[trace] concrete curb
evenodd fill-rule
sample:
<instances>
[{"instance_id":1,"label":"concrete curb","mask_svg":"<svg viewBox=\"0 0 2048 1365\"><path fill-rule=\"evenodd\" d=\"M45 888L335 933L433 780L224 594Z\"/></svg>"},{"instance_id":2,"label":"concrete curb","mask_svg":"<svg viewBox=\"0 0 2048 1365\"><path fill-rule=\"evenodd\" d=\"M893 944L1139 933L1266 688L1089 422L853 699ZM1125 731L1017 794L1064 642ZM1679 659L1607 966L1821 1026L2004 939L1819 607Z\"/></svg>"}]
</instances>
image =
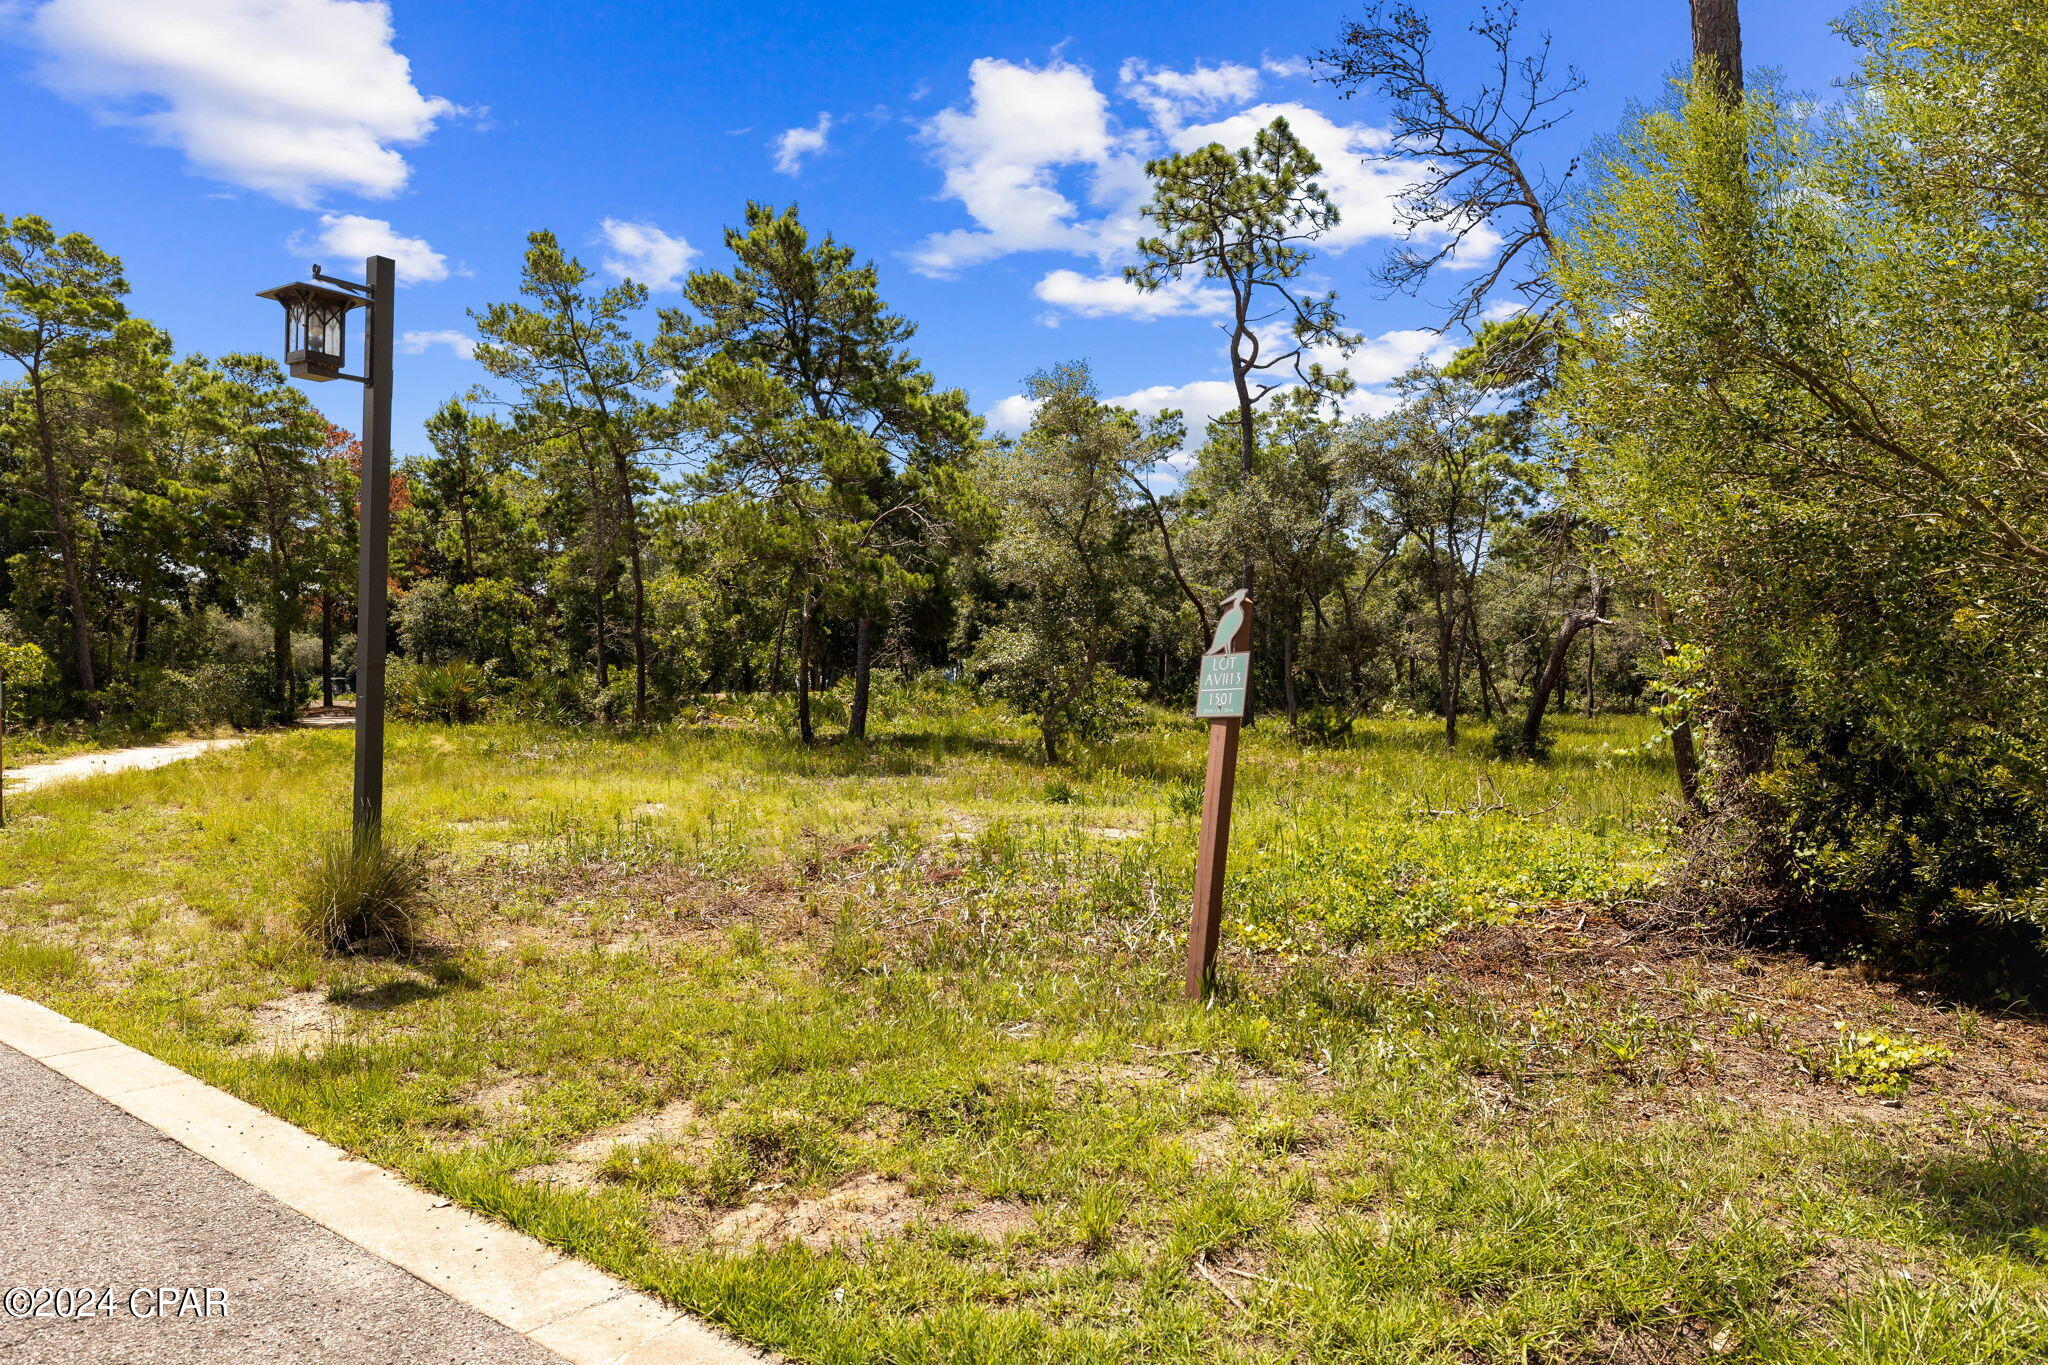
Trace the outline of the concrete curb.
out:
<instances>
[{"instance_id":1,"label":"concrete curb","mask_svg":"<svg viewBox=\"0 0 2048 1365\"><path fill-rule=\"evenodd\" d=\"M308 1218L576 1365L758 1365L768 1358L582 1262L514 1230L476 1216L177 1069L31 1001L0 991L0 1041L101 1097Z\"/></svg>"}]
</instances>

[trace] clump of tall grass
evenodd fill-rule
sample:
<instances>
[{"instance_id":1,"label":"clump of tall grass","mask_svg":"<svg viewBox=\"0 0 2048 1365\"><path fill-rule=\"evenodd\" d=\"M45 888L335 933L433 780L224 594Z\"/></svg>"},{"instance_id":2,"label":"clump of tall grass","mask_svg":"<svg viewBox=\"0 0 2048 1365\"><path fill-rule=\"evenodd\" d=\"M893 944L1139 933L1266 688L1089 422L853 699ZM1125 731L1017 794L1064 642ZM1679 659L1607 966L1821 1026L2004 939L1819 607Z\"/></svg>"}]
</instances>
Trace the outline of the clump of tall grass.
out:
<instances>
[{"instance_id":1,"label":"clump of tall grass","mask_svg":"<svg viewBox=\"0 0 2048 1365\"><path fill-rule=\"evenodd\" d=\"M327 951L338 953L398 953L417 945L426 915L433 874L433 858L424 848L391 846L378 834L358 840L345 833L326 840L309 870L299 894L299 924L306 935Z\"/></svg>"}]
</instances>

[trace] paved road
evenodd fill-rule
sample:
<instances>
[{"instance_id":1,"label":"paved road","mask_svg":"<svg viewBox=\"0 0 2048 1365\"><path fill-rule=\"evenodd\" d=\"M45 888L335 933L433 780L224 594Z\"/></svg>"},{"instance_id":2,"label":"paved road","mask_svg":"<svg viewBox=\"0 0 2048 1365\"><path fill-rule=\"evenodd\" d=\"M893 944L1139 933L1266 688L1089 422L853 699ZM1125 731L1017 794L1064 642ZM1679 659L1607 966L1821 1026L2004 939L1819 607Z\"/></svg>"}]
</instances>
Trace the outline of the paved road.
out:
<instances>
[{"instance_id":1,"label":"paved road","mask_svg":"<svg viewBox=\"0 0 2048 1365\"><path fill-rule=\"evenodd\" d=\"M561 1365L559 1357L317 1225L23 1054L0 1044L0 1293L12 1286L113 1287L116 1315L81 1321L17 1319L0 1310L0 1359L11 1365L241 1365L252 1362L316 1362L320 1365L448 1365L485 1361L497 1365ZM225 1290L225 1311L207 1316L206 1288ZM131 1316L131 1294L140 1287L150 1291L133 1302L152 1317ZM198 1295L160 1294L168 1286L197 1288Z\"/></svg>"}]
</instances>

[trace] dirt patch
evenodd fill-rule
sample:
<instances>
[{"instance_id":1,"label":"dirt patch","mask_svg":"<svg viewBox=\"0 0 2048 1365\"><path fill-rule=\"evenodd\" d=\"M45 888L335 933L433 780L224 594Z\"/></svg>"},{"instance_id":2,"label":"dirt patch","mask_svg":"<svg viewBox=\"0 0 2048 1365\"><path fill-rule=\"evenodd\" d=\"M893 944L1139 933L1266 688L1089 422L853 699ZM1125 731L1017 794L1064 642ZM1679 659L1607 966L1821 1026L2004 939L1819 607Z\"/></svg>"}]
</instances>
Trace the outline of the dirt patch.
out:
<instances>
[{"instance_id":1,"label":"dirt patch","mask_svg":"<svg viewBox=\"0 0 2048 1365\"><path fill-rule=\"evenodd\" d=\"M532 1088L532 1081L526 1077L515 1076L485 1085L462 1096L461 1100L484 1126L497 1126L514 1118L524 1109L524 1103Z\"/></svg>"},{"instance_id":2,"label":"dirt patch","mask_svg":"<svg viewBox=\"0 0 2048 1365\"><path fill-rule=\"evenodd\" d=\"M515 1171L514 1177L536 1183L588 1188L599 1183L600 1168L617 1152L657 1143L676 1148L696 1157L708 1153L715 1139L693 1101L678 1099L659 1110L596 1132L567 1148L556 1161Z\"/></svg>"},{"instance_id":3,"label":"dirt patch","mask_svg":"<svg viewBox=\"0 0 2048 1365\"><path fill-rule=\"evenodd\" d=\"M1379 957L1368 969L1374 976L1463 998L1476 1009L1501 1015L1539 1041L1531 1055L1537 1069L1551 1060L1576 1073L1612 1075L1623 1083L1616 1104L1644 1123L1707 1100L1819 1119L1914 1125L1943 1122L1945 1110L1995 1108L2029 1123L2048 1123L2048 1026L2029 1018L1991 1016L1951 1005L1931 991L1787 953L1770 953L1705 942L1695 933L1582 906L1556 906L1523 920L1456 931L1425 948ZM1942 1060L1915 1072L1903 1098L1880 1098L1813 1072L1842 1036L1838 1023L1851 1032L1878 1032L1941 1049ZM1486 1099L1513 1106L1526 1078L1509 1075L1504 1089Z\"/></svg>"},{"instance_id":4,"label":"dirt patch","mask_svg":"<svg viewBox=\"0 0 2048 1365\"><path fill-rule=\"evenodd\" d=\"M346 1013L318 989L309 989L259 1005L251 1014L252 1044L259 1049L273 1051L323 1048L337 1040L346 1027Z\"/></svg>"},{"instance_id":5,"label":"dirt patch","mask_svg":"<svg viewBox=\"0 0 2048 1365\"><path fill-rule=\"evenodd\" d=\"M1193 1167L1199 1171L1213 1171L1227 1168L1243 1159L1235 1124L1223 1123L1211 1127L1190 1131L1181 1138L1182 1145L1188 1150Z\"/></svg>"},{"instance_id":6,"label":"dirt patch","mask_svg":"<svg viewBox=\"0 0 2048 1365\"><path fill-rule=\"evenodd\" d=\"M916 1225L936 1226L999 1243L1034 1224L1030 1206L1014 1201L969 1199L950 1202L915 1198L901 1181L871 1174L855 1177L818 1196L753 1202L721 1213L679 1205L657 1225L656 1236L672 1244L747 1249L797 1243L814 1250L857 1245L871 1238L896 1236Z\"/></svg>"},{"instance_id":7,"label":"dirt patch","mask_svg":"<svg viewBox=\"0 0 2048 1365\"><path fill-rule=\"evenodd\" d=\"M490 914L505 946L530 943L578 949L622 941L700 942L738 923L752 923L772 942L798 938L821 911L803 904L786 881L767 873L748 879L714 880L674 863L630 868L599 863L554 865L527 856L532 849L492 849L479 864L454 874L466 892ZM497 917L501 905L538 903L546 908L515 923ZM588 913L601 905L602 915Z\"/></svg>"}]
</instances>

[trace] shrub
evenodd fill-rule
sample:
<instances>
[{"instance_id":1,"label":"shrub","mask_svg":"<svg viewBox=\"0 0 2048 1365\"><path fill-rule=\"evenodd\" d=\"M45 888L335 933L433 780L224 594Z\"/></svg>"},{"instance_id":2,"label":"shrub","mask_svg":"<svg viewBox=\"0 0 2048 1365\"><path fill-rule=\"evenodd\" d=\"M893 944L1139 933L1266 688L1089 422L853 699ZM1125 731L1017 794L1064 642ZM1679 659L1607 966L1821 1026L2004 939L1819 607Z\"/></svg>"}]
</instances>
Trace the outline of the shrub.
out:
<instances>
[{"instance_id":1,"label":"shrub","mask_svg":"<svg viewBox=\"0 0 2048 1365\"><path fill-rule=\"evenodd\" d=\"M492 705L491 679L489 671L463 659L453 662L429 665L406 661L393 661L388 674L388 695L392 714L401 720L465 724L481 719Z\"/></svg>"},{"instance_id":2,"label":"shrub","mask_svg":"<svg viewBox=\"0 0 2048 1365\"><path fill-rule=\"evenodd\" d=\"M1353 733L1356 716L1333 707L1313 707L1299 711L1294 724L1294 736L1302 744L1313 747L1339 747L1346 743Z\"/></svg>"},{"instance_id":3,"label":"shrub","mask_svg":"<svg viewBox=\"0 0 2048 1365\"><path fill-rule=\"evenodd\" d=\"M1838 1037L1831 1050L1803 1058L1814 1073L1853 1087L1860 1093L1888 1099L1903 1098L1915 1072L1948 1061L1951 1054L1941 1047L1877 1030L1855 1031L1839 1020L1835 1025Z\"/></svg>"},{"instance_id":4,"label":"shrub","mask_svg":"<svg viewBox=\"0 0 2048 1365\"><path fill-rule=\"evenodd\" d=\"M1506 760L1525 758L1539 762L1548 760L1555 743L1555 734L1547 727L1540 728L1533 744L1525 744L1522 726L1511 721L1504 721L1492 732L1488 750L1495 759Z\"/></svg>"},{"instance_id":5,"label":"shrub","mask_svg":"<svg viewBox=\"0 0 2048 1365\"><path fill-rule=\"evenodd\" d=\"M336 953L403 952L417 943L426 912L433 871L432 857L421 847L393 848L378 835L359 841L348 834L332 838L322 846L302 889L299 904L302 930L323 949Z\"/></svg>"},{"instance_id":6,"label":"shrub","mask_svg":"<svg viewBox=\"0 0 2048 1365\"><path fill-rule=\"evenodd\" d=\"M270 662L229 656L207 659L189 671L172 668L154 669L112 682L102 691L101 704L108 713L124 716L138 726L195 729L227 725L243 730L275 723L286 717L280 715L276 681Z\"/></svg>"},{"instance_id":7,"label":"shrub","mask_svg":"<svg viewBox=\"0 0 2048 1365\"><path fill-rule=\"evenodd\" d=\"M428 577L418 582L400 600L395 613L399 636L409 657L423 664L447 663L463 655L472 640L474 629L455 592L444 580Z\"/></svg>"}]
</instances>

